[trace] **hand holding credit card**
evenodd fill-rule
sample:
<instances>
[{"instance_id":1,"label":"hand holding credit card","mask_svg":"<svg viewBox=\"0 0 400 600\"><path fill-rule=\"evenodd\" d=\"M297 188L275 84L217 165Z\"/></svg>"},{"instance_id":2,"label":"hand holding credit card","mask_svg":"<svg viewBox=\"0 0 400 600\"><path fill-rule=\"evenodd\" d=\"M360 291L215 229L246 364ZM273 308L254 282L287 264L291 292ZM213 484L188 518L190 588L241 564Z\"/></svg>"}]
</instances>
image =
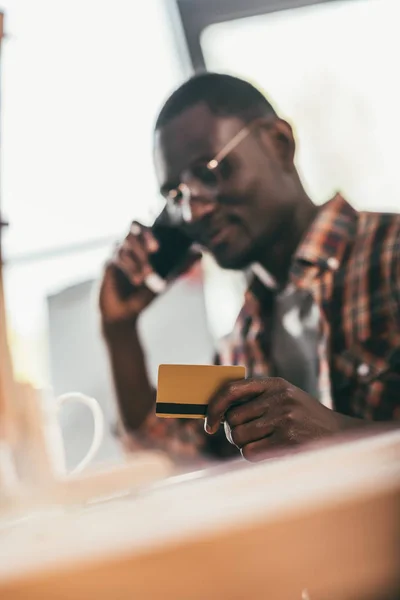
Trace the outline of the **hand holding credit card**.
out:
<instances>
[{"instance_id":1,"label":"hand holding credit card","mask_svg":"<svg viewBox=\"0 0 400 600\"><path fill-rule=\"evenodd\" d=\"M205 418L209 399L225 384L245 378L245 368L241 366L190 365L165 365L159 365L156 407L156 415L165 418Z\"/></svg>"}]
</instances>

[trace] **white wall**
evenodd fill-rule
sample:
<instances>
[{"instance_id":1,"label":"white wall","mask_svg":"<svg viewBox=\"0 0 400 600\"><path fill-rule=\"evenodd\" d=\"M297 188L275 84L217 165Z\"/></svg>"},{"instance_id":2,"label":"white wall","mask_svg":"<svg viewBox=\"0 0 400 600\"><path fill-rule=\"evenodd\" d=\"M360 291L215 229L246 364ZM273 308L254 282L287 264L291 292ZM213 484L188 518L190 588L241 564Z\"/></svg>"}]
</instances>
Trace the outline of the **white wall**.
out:
<instances>
[{"instance_id":1,"label":"white wall","mask_svg":"<svg viewBox=\"0 0 400 600\"><path fill-rule=\"evenodd\" d=\"M71 391L79 391L95 397L101 403L108 425L105 440L95 462L114 461L122 459L121 449L110 432L117 419L116 406L105 349L100 333L96 305L97 282L88 281L64 290L48 298L51 369L51 378L57 395ZM192 277L183 279L171 288L164 296L153 303L142 317L140 325L140 332L147 357L150 377L156 384L158 365L167 362L171 363L208 364L213 358L213 342L208 330L201 280ZM89 445L92 432L91 414L81 406L65 406L60 415L66 446L67 463L71 468L84 455Z\"/></svg>"}]
</instances>

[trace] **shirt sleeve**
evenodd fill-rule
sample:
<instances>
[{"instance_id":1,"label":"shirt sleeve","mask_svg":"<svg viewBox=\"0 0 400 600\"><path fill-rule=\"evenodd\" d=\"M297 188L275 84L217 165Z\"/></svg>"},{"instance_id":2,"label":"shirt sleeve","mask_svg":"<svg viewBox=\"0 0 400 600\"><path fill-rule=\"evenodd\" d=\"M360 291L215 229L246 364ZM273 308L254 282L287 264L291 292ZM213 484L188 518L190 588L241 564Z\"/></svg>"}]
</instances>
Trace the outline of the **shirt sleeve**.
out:
<instances>
[{"instance_id":1,"label":"shirt sleeve","mask_svg":"<svg viewBox=\"0 0 400 600\"><path fill-rule=\"evenodd\" d=\"M393 261L394 265L394 276L393 280L395 281L395 286L394 293L396 301L397 313L397 317L398 325L400 325L400 231L396 238L395 244L394 259Z\"/></svg>"},{"instance_id":2,"label":"shirt sleeve","mask_svg":"<svg viewBox=\"0 0 400 600\"><path fill-rule=\"evenodd\" d=\"M204 419L196 419L161 418L156 415L155 410L152 410L140 428L132 432L126 432L121 429L118 433L125 452L129 454L145 450L156 450L166 453L176 465L184 467L189 464L191 468L202 468L216 461L239 456L239 450L227 441L223 427L212 437L204 432ZM217 352L212 363L216 365L222 364L220 356Z\"/></svg>"},{"instance_id":3,"label":"shirt sleeve","mask_svg":"<svg viewBox=\"0 0 400 600\"><path fill-rule=\"evenodd\" d=\"M155 450L164 452L178 465L190 464L192 467L206 465L213 461L239 456L239 452L236 447L229 443L226 438L223 427L214 435L210 436L204 432L204 419L191 419L161 418L156 415L153 409L140 428L132 432L124 432L121 427L117 435L121 440L124 450L129 454L142 450ZM231 336L226 336L220 342L213 358L213 365L231 365L236 364L231 345Z\"/></svg>"},{"instance_id":4,"label":"shirt sleeve","mask_svg":"<svg viewBox=\"0 0 400 600\"><path fill-rule=\"evenodd\" d=\"M204 420L190 419L162 418L156 416L155 411L152 410L140 428L132 432L123 432L121 437L124 450L129 454L143 450L157 450L165 453L177 464L202 464L206 459L205 455L206 435L204 431Z\"/></svg>"},{"instance_id":5,"label":"shirt sleeve","mask_svg":"<svg viewBox=\"0 0 400 600\"><path fill-rule=\"evenodd\" d=\"M381 401L372 407L371 415L373 420L378 421L400 421L400 343L392 349L389 360L389 366L388 371L383 373L381 379L371 384L376 386L377 390L381 395ZM396 228L392 228L390 243L388 244L391 249L391 257L386 260L391 262L389 282L392 301L392 305L395 309L396 329L399 330L400 326L400 224Z\"/></svg>"}]
</instances>

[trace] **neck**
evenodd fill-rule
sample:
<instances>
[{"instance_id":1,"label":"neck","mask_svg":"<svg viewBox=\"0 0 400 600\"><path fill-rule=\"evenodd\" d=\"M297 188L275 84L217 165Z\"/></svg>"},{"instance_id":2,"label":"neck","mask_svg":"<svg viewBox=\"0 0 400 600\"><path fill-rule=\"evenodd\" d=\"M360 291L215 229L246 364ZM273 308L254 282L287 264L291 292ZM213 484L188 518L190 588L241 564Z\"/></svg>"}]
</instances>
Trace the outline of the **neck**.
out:
<instances>
[{"instance_id":1,"label":"neck","mask_svg":"<svg viewBox=\"0 0 400 600\"><path fill-rule=\"evenodd\" d=\"M304 191L304 196L298 204L294 212L290 222L286 222L284 226L284 231L280 232L276 243L261 254L258 262L273 275L280 286L285 285L288 279L291 265L293 257L300 243L316 216L318 209Z\"/></svg>"}]
</instances>

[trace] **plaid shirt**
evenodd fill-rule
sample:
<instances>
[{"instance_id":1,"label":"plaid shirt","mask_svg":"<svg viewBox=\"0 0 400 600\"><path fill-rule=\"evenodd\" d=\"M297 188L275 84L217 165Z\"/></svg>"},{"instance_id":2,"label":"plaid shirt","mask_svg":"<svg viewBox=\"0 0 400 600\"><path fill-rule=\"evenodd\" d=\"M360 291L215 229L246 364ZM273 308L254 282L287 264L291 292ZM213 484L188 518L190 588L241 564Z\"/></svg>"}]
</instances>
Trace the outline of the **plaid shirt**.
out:
<instances>
[{"instance_id":1,"label":"plaid shirt","mask_svg":"<svg viewBox=\"0 0 400 600\"><path fill-rule=\"evenodd\" d=\"M296 252L290 273L290 281L296 286L310 292L320 310L321 342L318 350L320 367L319 380L322 399L331 398L335 410L350 416L379 421L400 419L400 215L376 213L357 212L338 194L320 209L316 218ZM270 335L275 293L255 278L245 296L245 301L231 336L222 343L217 364L245 365L248 376L274 376L274 370L270 357ZM205 437L202 422L175 419L159 420L152 413L139 433L129 440L130 447L156 446L179 458L186 456L192 460L208 454L222 458L235 452L221 435L216 439Z\"/></svg>"}]
</instances>

